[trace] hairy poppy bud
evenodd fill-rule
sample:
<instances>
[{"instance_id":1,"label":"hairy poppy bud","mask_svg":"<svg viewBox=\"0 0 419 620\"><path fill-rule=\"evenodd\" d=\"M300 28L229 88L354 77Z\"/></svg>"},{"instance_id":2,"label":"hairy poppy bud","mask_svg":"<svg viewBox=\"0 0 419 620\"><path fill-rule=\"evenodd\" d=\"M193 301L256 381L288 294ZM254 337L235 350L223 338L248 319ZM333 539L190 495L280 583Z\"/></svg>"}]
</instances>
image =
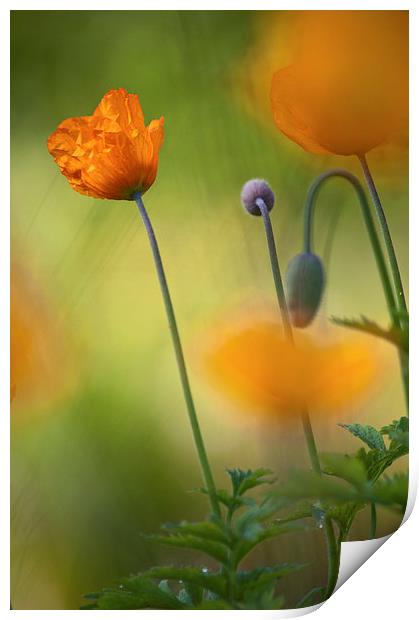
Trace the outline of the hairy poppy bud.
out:
<instances>
[{"instance_id":1,"label":"hairy poppy bud","mask_svg":"<svg viewBox=\"0 0 419 620\"><path fill-rule=\"evenodd\" d=\"M325 277L323 266L319 257L311 253L305 252L294 257L289 263L286 276L288 299L288 307L292 324L296 327L302 328L306 327L311 323L315 316L319 307L324 287Z\"/></svg>"},{"instance_id":2,"label":"hairy poppy bud","mask_svg":"<svg viewBox=\"0 0 419 620\"><path fill-rule=\"evenodd\" d=\"M261 212L259 207L256 203L258 198L263 200L269 212L273 208L275 200L275 196L269 185L265 180L257 179L247 181L242 189L241 196L241 200L244 207L250 214L260 216Z\"/></svg>"}]
</instances>

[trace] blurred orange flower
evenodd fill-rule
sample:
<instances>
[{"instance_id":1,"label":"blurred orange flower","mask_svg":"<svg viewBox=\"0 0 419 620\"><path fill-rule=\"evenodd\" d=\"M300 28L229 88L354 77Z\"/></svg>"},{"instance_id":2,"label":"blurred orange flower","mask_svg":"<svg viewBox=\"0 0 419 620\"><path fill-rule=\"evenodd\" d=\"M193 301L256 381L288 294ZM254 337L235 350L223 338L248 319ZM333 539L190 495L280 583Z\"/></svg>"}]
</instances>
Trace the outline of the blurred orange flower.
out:
<instances>
[{"instance_id":1,"label":"blurred orange flower","mask_svg":"<svg viewBox=\"0 0 419 620\"><path fill-rule=\"evenodd\" d=\"M247 324L227 332L210 349L206 358L207 368L211 377L220 388L240 404L257 411L266 419L274 420L293 418L307 408L312 414L329 415L342 409L364 394L372 384L377 374L377 357L364 342L353 340L337 344L318 345L306 338L300 340L294 345L284 338L281 325L267 320Z\"/></svg>"},{"instance_id":2,"label":"blurred orange flower","mask_svg":"<svg viewBox=\"0 0 419 620\"><path fill-rule=\"evenodd\" d=\"M285 135L308 151L316 153L332 153L342 155L361 155L382 144L406 140L408 120L408 11L378 11L339 10L335 11L298 11L295 31L295 48L292 64L281 69L274 74L271 87L271 105L275 124Z\"/></svg>"},{"instance_id":3,"label":"blurred orange flower","mask_svg":"<svg viewBox=\"0 0 419 620\"><path fill-rule=\"evenodd\" d=\"M92 115L72 118L63 121L48 139L48 150L73 188L80 193L91 197L121 200L130 200L135 192L145 193L151 186L156 178L159 152L163 139L163 117L145 126L144 119L138 96L126 92L123 88L107 92Z\"/></svg>"},{"instance_id":4,"label":"blurred orange flower","mask_svg":"<svg viewBox=\"0 0 419 620\"><path fill-rule=\"evenodd\" d=\"M34 404L43 404L54 399L71 388L74 377L68 349L64 344L63 335L59 329L57 319L50 310L40 289L24 267L13 261L11 272L10 346L10 378L11 400L16 396L23 399L28 398Z\"/></svg>"}]
</instances>

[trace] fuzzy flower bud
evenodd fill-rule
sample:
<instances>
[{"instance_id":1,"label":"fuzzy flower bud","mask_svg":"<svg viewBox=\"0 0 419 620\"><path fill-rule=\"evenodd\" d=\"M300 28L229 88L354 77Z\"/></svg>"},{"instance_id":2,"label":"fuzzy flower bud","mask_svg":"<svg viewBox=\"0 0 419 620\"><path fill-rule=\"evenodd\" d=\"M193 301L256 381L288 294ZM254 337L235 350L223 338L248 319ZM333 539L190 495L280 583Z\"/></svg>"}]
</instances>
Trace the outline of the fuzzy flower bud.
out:
<instances>
[{"instance_id":1,"label":"fuzzy flower bud","mask_svg":"<svg viewBox=\"0 0 419 620\"><path fill-rule=\"evenodd\" d=\"M259 207L256 203L257 199L262 199L270 212L274 205L275 200L275 196L269 185L265 180L257 179L252 179L245 183L242 189L241 196L241 200L244 207L251 215L260 216L261 212Z\"/></svg>"},{"instance_id":2,"label":"fuzzy flower bud","mask_svg":"<svg viewBox=\"0 0 419 620\"><path fill-rule=\"evenodd\" d=\"M294 326L300 328L307 327L313 320L318 310L324 289L325 279L325 275L322 263L319 257L311 253L305 252L294 257L289 263L286 275L288 305L291 321Z\"/></svg>"}]
</instances>

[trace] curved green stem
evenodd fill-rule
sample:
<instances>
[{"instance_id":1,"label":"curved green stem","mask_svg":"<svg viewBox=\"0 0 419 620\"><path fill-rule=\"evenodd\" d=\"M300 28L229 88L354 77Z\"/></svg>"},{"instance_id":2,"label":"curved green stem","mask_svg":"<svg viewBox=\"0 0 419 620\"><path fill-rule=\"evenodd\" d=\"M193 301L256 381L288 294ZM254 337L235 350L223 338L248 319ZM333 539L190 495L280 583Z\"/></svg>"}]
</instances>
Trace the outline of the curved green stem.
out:
<instances>
[{"instance_id":1,"label":"curved green stem","mask_svg":"<svg viewBox=\"0 0 419 620\"><path fill-rule=\"evenodd\" d=\"M402 316L406 316L408 311L400 272L393 242L383 207L366 159L365 155L360 155L359 158L367 185L374 205L382 232L392 273L394 285L397 295L397 301L400 312L401 322L402 327L406 321Z\"/></svg>"},{"instance_id":2,"label":"curved green stem","mask_svg":"<svg viewBox=\"0 0 419 620\"><path fill-rule=\"evenodd\" d=\"M342 178L349 182L354 188L358 198L362 213L376 261L388 308L393 322L398 324L399 320L395 299L383 253L375 227L371 211L363 188L356 176L345 170L341 169L331 169L317 177L313 182L310 187L306 198L304 216L304 248L306 252L311 252L312 245L314 210L316 205L319 192L326 181L332 178Z\"/></svg>"},{"instance_id":3,"label":"curved green stem","mask_svg":"<svg viewBox=\"0 0 419 620\"><path fill-rule=\"evenodd\" d=\"M213 514L217 517L221 519L221 514L214 482L195 408L187 372L180 338L173 307L158 245L154 231L140 193L136 193L133 197L136 202L148 236L153 256L164 303L167 316L180 377L190 423L205 483L207 487L210 502Z\"/></svg>"},{"instance_id":4,"label":"curved green stem","mask_svg":"<svg viewBox=\"0 0 419 620\"><path fill-rule=\"evenodd\" d=\"M263 219L267 241L272 272L276 290L278 302L280 309L287 338L292 342L294 342L293 332L288 310L279 264L273 232L269 212L263 199L257 198L256 203L260 210ZM339 553L332 522L330 518L326 516L325 523L325 534L328 557L328 581L326 591L326 597L330 596L336 584L339 568ZM308 410L304 410L301 414L301 418L308 451L312 468L318 475L322 475L319 457L314 435Z\"/></svg>"},{"instance_id":5,"label":"curved green stem","mask_svg":"<svg viewBox=\"0 0 419 620\"><path fill-rule=\"evenodd\" d=\"M344 169L332 169L320 175L315 179L309 189L306 199L304 217L304 250L310 253L312 246L314 211L320 189L328 179L337 177L344 179L350 183L356 192L377 266L392 324L399 328L403 328L400 312L394 293L386 262L375 226L372 213L364 190L357 177ZM399 349L399 356L404 391L407 407L408 405L408 375L407 356Z\"/></svg>"}]
</instances>

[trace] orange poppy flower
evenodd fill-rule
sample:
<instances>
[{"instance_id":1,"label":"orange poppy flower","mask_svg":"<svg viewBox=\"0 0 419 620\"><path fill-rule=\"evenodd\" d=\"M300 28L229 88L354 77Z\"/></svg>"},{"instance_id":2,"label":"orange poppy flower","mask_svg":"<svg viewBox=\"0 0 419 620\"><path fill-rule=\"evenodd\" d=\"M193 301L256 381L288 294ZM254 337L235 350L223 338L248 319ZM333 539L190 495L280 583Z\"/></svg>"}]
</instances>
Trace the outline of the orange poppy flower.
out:
<instances>
[{"instance_id":1,"label":"orange poppy flower","mask_svg":"<svg viewBox=\"0 0 419 620\"><path fill-rule=\"evenodd\" d=\"M138 96L126 92L123 88L107 92L92 115L72 118L63 121L48 139L48 149L72 187L80 193L91 197L121 200L130 200L135 192L145 193L154 182L157 172L159 150L163 140L163 117L145 126L144 119Z\"/></svg>"},{"instance_id":2,"label":"orange poppy flower","mask_svg":"<svg viewBox=\"0 0 419 620\"><path fill-rule=\"evenodd\" d=\"M377 358L366 344L357 340L319 346L307 338L299 339L295 345L284 339L282 327L278 323L263 320L250 323L229 331L216 341L207 354L206 363L210 376L221 389L246 409L256 410L263 418L273 420L294 418L307 408L312 414L327 415L338 412L364 394L372 384L377 372Z\"/></svg>"},{"instance_id":3,"label":"orange poppy flower","mask_svg":"<svg viewBox=\"0 0 419 620\"><path fill-rule=\"evenodd\" d=\"M281 69L274 74L271 87L271 105L275 124L285 135L308 151L316 153L331 153L343 155L361 155L382 144L401 141L406 138L408 118L408 11L352 11L304 11L299 14L295 31L296 43L292 64Z\"/></svg>"}]
</instances>

